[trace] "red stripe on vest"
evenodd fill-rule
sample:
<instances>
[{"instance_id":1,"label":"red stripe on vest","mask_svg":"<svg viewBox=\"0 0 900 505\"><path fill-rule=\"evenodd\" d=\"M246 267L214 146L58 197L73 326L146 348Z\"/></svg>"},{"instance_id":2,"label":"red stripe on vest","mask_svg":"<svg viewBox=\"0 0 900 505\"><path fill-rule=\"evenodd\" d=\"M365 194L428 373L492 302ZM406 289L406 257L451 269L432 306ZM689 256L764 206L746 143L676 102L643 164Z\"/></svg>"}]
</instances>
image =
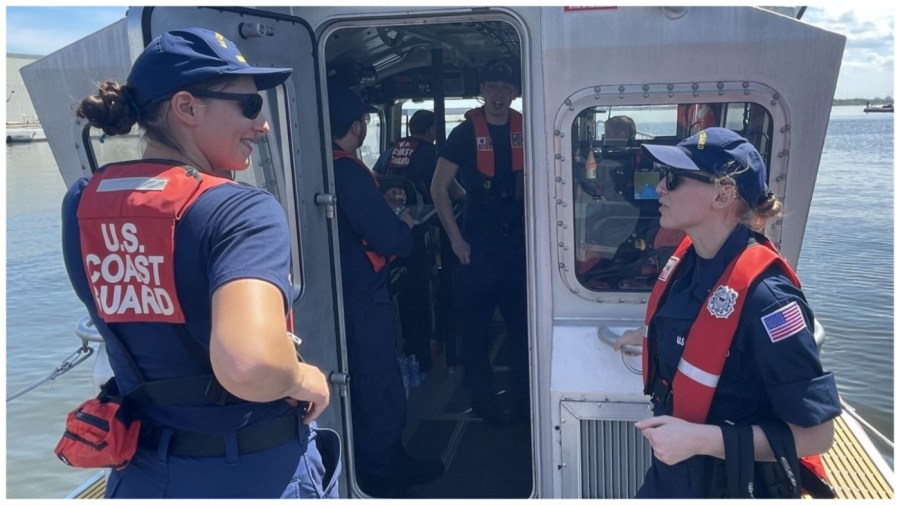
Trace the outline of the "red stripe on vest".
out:
<instances>
[{"instance_id":1,"label":"red stripe on vest","mask_svg":"<svg viewBox=\"0 0 900 505\"><path fill-rule=\"evenodd\" d=\"M738 326L743 305L750 286L770 265L776 264L798 288L800 283L793 271L767 239L747 248L733 260L714 286L691 327L685 346L680 367L686 362L717 381L724 366L727 354ZM672 382L673 416L695 423L706 422L716 387L699 382L678 369ZM663 270L655 285L648 304L645 324L648 328L658 308L659 302L680 265L680 260L691 245L690 237L685 237ZM649 356L647 338L645 338L643 355L645 392L651 388L655 372L655 360Z\"/></svg>"},{"instance_id":2,"label":"red stripe on vest","mask_svg":"<svg viewBox=\"0 0 900 505\"><path fill-rule=\"evenodd\" d=\"M174 232L176 223L204 191L231 181L172 164L144 162L129 162L109 165L93 176L85 188L77 211L83 264L97 307L98 315L107 323L144 322L184 323L185 319L177 294L174 275Z\"/></svg>"},{"instance_id":3,"label":"red stripe on vest","mask_svg":"<svg viewBox=\"0 0 900 505\"><path fill-rule=\"evenodd\" d=\"M495 160L492 140L489 132L488 125L483 112L483 108L476 108L468 111L465 115L473 124L476 147L476 163L478 171L487 178L493 178L495 174ZM522 114L509 108L510 139L512 148L512 171L515 172L524 170L524 146L523 123Z\"/></svg>"},{"instance_id":4,"label":"red stripe on vest","mask_svg":"<svg viewBox=\"0 0 900 505\"><path fill-rule=\"evenodd\" d=\"M393 255L386 258L370 248L365 239L360 239L366 255L375 272L378 272L394 259ZM335 149L333 152L333 161L340 159L347 158L351 159L364 169L372 178L373 182L376 187L381 187L373 172L360 160L355 156L345 151Z\"/></svg>"}]
</instances>

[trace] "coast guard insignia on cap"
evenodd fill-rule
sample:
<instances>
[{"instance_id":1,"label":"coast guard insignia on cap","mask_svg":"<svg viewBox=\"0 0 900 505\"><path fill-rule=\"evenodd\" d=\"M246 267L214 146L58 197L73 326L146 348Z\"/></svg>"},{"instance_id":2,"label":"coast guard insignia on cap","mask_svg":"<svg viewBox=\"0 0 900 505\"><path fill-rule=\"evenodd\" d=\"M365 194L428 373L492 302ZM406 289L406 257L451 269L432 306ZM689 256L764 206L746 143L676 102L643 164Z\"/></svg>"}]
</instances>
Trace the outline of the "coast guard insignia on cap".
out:
<instances>
[{"instance_id":1,"label":"coast guard insignia on cap","mask_svg":"<svg viewBox=\"0 0 900 505\"><path fill-rule=\"evenodd\" d=\"M806 323L799 305L795 301L775 311L761 317L761 320L772 342L777 342L792 336L806 328Z\"/></svg>"},{"instance_id":2,"label":"coast guard insignia on cap","mask_svg":"<svg viewBox=\"0 0 900 505\"><path fill-rule=\"evenodd\" d=\"M710 314L719 319L728 318L734 311L734 306L738 297L738 293L734 290L724 285L720 285L709 299L707 305Z\"/></svg>"}]
</instances>

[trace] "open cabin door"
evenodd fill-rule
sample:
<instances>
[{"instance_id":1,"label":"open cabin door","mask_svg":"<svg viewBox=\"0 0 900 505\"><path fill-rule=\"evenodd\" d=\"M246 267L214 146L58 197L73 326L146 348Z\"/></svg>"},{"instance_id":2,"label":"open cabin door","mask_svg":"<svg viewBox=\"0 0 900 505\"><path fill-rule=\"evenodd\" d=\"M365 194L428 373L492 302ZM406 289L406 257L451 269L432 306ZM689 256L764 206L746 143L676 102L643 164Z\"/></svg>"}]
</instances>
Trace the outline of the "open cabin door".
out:
<instances>
[{"instance_id":1,"label":"open cabin door","mask_svg":"<svg viewBox=\"0 0 900 505\"><path fill-rule=\"evenodd\" d=\"M160 33L189 25L215 30L236 43L249 63L255 66L287 67L294 70L284 85L261 93L265 100L264 108L271 130L254 148L251 168L236 174L237 180L263 188L275 195L285 209L292 234L292 279L294 287L294 311L295 333L302 338L300 351L305 361L320 368L333 384L331 404L318 420L320 426L336 430L346 442L348 433L344 426L345 372L346 366L339 337L339 312L334 290L335 278L334 247L332 237L337 235L330 192L331 182L326 175L327 165L323 157L323 131L318 99L320 95L315 49L315 37L309 25L300 18L247 8L148 7L129 11L130 28L139 24L143 36L142 47Z\"/></svg>"}]
</instances>

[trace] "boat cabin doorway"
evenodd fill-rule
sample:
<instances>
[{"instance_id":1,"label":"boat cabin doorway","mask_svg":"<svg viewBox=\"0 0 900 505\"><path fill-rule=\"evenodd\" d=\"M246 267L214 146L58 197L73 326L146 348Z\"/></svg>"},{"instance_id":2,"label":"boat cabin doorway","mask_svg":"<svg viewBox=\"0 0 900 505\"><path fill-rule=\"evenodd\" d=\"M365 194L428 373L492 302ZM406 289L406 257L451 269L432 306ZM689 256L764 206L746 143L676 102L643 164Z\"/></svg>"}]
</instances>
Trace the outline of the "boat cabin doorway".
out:
<instances>
[{"instance_id":1,"label":"boat cabin doorway","mask_svg":"<svg viewBox=\"0 0 900 505\"><path fill-rule=\"evenodd\" d=\"M464 336L466 309L458 303L460 294L456 282L459 265L441 225L426 183L409 176L374 173L382 188L402 187L417 225L412 229L415 245L409 257L396 259L390 266L390 292L396 326L395 349L407 399L407 416L401 439L406 452L413 458L440 460L446 468L441 478L408 488L408 496L430 498L527 498L535 493L534 477L531 386L526 386L525 403L513 401L509 378L516 365L528 372L532 358L526 355L530 331L519 337L524 341L514 342L500 310L496 310L484 339L494 379L493 398L503 417L482 418L475 410L466 379L466 353L473 352ZM500 60L522 69L523 30L510 17L495 13L472 15L421 18L348 20L333 24L321 35L320 46L324 52L323 96L340 87L349 87L377 111L369 114L366 139L356 154L371 170L395 141L411 135L410 120L418 109L433 111L435 147L438 155L451 132L464 121L467 110L482 106L479 73L487 63ZM353 495L377 496L361 479L356 459L359 434L348 435L345 468ZM352 398L345 398L348 434L361 425L352 418L361 414ZM454 202L454 212L460 224L467 201ZM522 85L511 107L527 116L528 111L522 111ZM352 361L348 368L351 384L355 377ZM525 192L519 202L524 220ZM528 328L524 313L517 326ZM526 153L524 173L531 171ZM352 300L344 297L344 314ZM521 359L513 356L518 343ZM340 213L341 195L337 194L337 208ZM521 74L520 83L528 83L528 77Z\"/></svg>"}]
</instances>

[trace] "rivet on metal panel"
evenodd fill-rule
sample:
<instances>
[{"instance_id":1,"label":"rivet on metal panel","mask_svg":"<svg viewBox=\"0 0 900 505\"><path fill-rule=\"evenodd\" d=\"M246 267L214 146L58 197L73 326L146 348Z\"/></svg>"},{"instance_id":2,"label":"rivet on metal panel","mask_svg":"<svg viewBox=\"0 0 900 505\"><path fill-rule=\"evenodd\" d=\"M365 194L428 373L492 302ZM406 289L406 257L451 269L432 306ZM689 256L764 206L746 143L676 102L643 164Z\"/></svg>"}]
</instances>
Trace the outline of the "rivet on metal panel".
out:
<instances>
[{"instance_id":1,"label":"rivet on metal panel","mask_svg":"<svg viewBox=\"0 0 900 505\"><path fill-rule=\"evenodd\" d=\"M565 137L565 133L561 131L559 134L560 139Z\"/></svg>"},{"instance_id":2,"label":"rivet on metal panel","mask_svg":"<svg viewBox=\"0 0 900 505\"><path fill-rule=\"evenodd\" d=\"M786 175L784 174L779 174L776 178L776 182L781 182L785 180L786 179Z\"/></svg>"},{"instance_id":3,"label":"rivet on metal panel","mask_svg":"<svg viewBox=\"0 0 900 505\"><path fill-rule=\"evenodd\" d=\"M673 92L669 92L668 94L667 92L668 97L670 98L674 97L674 93Z\"/></svg>"},{"instance_id":4,"label":"rivet on metal panel","mask_svg":"<svg viewBox=\"0 0 900 505\"><path fill-rule=\"evenodd\" d=\"M558 227L562 227L564 226L564 222L562 220L558 220L557 225Z\"/></svg>"},{"instance_id":5,"label":"rivet on metal panel","mask_svg":"<svg viewBox=\"0 0 900 505\"><path fill-rule=\"evenodd\" d=\"M742 87L742 88L746 89L749 88L749 84L750 85L748 81L743 81L741 85Z\"/></svg>"},{"instance_id":6,"label":"rivet on metal panel","mask_svg":"<svg viewBox=\"0 0 900 505\"><path fill-rule=\"evenodd\" d=\"M669 83L666 85L666 89L669 91L673 91L674 89L674 85L673 83Z\"/></svg>"},{"instance_id":7,"label":"rivet on metal panel","mask_svg":"<svg viewBox=\"0 0 900 505\"><path fill-rule=\"evenodd\" d=\"M602 91L600 86L595 86L593 89L594 93L595 93L599 94Z\"/></svg>"},{"instance_id":8,"label":"rivet on metal panel","mask_svg":"<svg viewBox=\"0 0 900 505\"><path fill-rule=\"evenodd\" d=\"M777 92L773 95L773 99L776 100L780 100L780 93L777 93Z\"/></svg>"},{"instance_id":9,"label":"rivet on metal panel","mask_svg":"<svg viewBox=\"0 0 900 505\"><path fill-rule=\"evenodd\" d=\"M563 248L565 244L563 243L565 242L559 242L558 245L558 247Z\"/></svg>"},{"instance_id":10,"label":"rivet on metal panel","mask_svg":"<svg viewBox=\"0 0 900 505\"><path fill-rule=\"evenodd\" d=\"M560 198L561 199L557 199L557 205L561 205L563 204L563 200Z\"/></svg>"},{"instance_id":11,"label":"rivet on metal panel","mask_svg":"<svg viewBox=\"0 0 900 505\"><path fill-rule=\"evenodd\" d=\"M619 93L624 93L626 89L624 85L620 85L618 88Z\"/></svg>"},{"instance_id":12,"label":"rivet on metal panel","mask_svg":"<svg viewBox=\"0 0 900 505\"><path fill-rule=\"evenodd\" d=\"M642 87L642 89L644 92L648 92L650 88L648 84L644 84Z\"/></svg>"},{"instance_id":13,"label":"rivet on metal panel","mask_svg":"<svg viewBox=\"0 0 900 505\"><path fill-rule=\"evenodd\" d=\"M698 91L693 91L692 95L695 97L698 97L700 94L700 92Z\"/></svg>"},{"instance_id":14,"label":"rivet on metal panel","mask_svg":"<svg viewBox=\"0 0 900 505\"><path fill-rule=\"evenodd\" d=\"M567 207L567 202L563 201L562 204L563 207Z\"/></svg>"},{"instance_id":15,"label":"rivet on metal panel","mask_svg":"<svg viewBox=\"0 0 900 505\"><path fill-rule=\"evenodd\" d=\"M557 176L555 180L556 183L561 183L563 179L561 178L563 177Z\"/></svg>"},{"instance_id":16,"label":"rivet on metal panel","mask_svg":"<svg viewBox=\"0 0 900 505\"><path fill-rule=\"evenodd\" d=\"M570 248L566 245L564 245L563 248L563 250L568 251L569 249Z\"/></svg>"},{"instance_id":17,"label":"rivet on metal panel","mask_svg":"<svg viewBox=\"0 0 900 505\"><path fill-rule=\"evenodd\" d=\"M724 87L724 82L720 81L718 81L716 85L717 89L722 90Z\"/></svg>"},{"instance_id":18,"label":"rivet on metal panel","mask_svg":"<svg viewBox=\"0 0 900 505\"><path fill-rule=\"evenodd\" d=\"M619 99L622 100L625 98L625 97L624 93L620 93L618 96Z\"/></svg>"},{"instance_id":19,"label":"rivet on metal panel","mask_svg":"<svg viewBox=\"0 0 900 505\"><path fill-rule=\"evenodd\" d=\"M563 178L560 179L560 184L564 185L567 184L567 180Z\"/></svg>"},{"instance_id":20,"label":"rivet on metal panel","mask_svg":"<svg viewBox=\"0 0 900 505\"><path fill-rule=\"evenodd\" d=\"M559 136L561 132L559 132L561 131L557 129L555 130L554 131L554 136Z\"/></svg>"},{"instance_id":21,"label":"rivet on metal panel","mask_svg":"<svg viewBox=\"0 0 900 505\"><path fill-rule=\"evenodd\" d=\"M784 158L784 157L788 156L789 152L790 151L784 150L780 152L779 152L777 156L780 158Z\"/></svg>"},{"instance_id":22,"label":"rivet on metal panel","mask_svg":"<svg viewBox=\"0 0 900 505\"><path fill-rule=\"evenodd\" d=\"M648 93L644 93L643 96L645 98L649 98L650 96L650 94Z\"/></svg>"},{"instance_id":23,"label":"rivet on metal panel","mask_svg":"<svg viewBox=\"0 0 900 505\"><path fill-rule=\"evenodd\" d=\"M695 82L691 84L691 89L695 91L699 89L699 83Z\"/></svg>"},{"instance_id":24,"label":"rivet on metal panel","mask_svg":"<svg viewBox=\"0 0 900 505\"><path fill-rule=\"evenodd\" d=\"M555 157L555 159L560 160L562 157L562 155L560 154L556 154Z\"/></svg>"},{"instance_id":25,"label":"rivet on metal panel","mask_svg":"<svg viewBox=\"0 0 900 505\"><path fill-rule=\"evenodd\" d=\"M789 124L787 124L783 126L780 131L783 133L786 133L791 131L791 125Z\"/></svg>"},{"instance_id":26,"label":"rivet on metal panel","mask_svg":"<svg viewBox=\"0 0 900 505\"><path fill-rule=\"evenodd\" d=\"M619 298L619 303L624 303L625 301L625 299L623 298Z\"/></svg>"},{"instance_id":27,"label":"rivet on metal panel","mask_svg":"<svg viewBox=\"0 0 900 505\"><path fill-rule=\"evenodd\" d=\"M570 99L566 99L564 102L564 103L566 106L570 106L572 105L572 101Z\"/></svg>"},{"instance_id":28,"label":"rivet on metal panel","mask_svg":"<svg viewBox=\"0 0 900 505\"><path fill-rule=\"evenodd\" d=\"M565 264L561 262L558 264L558 268L562 270L566 270Z\"/></svg>"},{"instance_id":29,"label":"rivet on metal panel","mask_svg":"<svg viewBox=\"0 0 900 505\"><path fill-rule=\"evenodd\" d=\"M560 158L558 158L562 161L565 161L566 159L564 155L560 155Z\"/></svg>"}]
</instances>

